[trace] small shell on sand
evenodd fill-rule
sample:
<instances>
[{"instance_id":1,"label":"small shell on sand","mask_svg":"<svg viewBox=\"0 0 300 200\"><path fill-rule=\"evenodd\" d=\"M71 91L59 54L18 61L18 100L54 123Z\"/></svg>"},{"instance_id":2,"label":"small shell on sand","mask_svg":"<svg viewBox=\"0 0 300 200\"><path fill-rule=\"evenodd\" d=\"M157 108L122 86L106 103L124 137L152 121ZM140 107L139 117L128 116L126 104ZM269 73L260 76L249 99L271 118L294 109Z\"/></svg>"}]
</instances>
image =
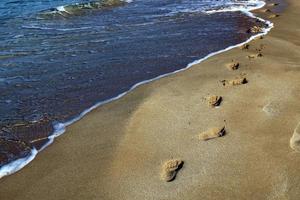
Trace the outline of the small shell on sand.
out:
<instances>
[{"instance_id":1,"label":"small shell on sand","mask_svg":"<svg viewBox=\"0 0 300 200\"><path fill-rule=\"evenodd\" d=\"M224 86L230 85L231 86L241 85L244 84L248 83L248 80L244 77L240 77L235 79L229 80L225 80L221 81Z\"/></svg>"},{"instance_id":2,"label":"small shell on sand","mask_svg":"<svg viewBox=\"0 0 300 200\"><path fill-rule=\"evenodd\" d=\"M270 19L279 17L279 15L277 14L273 14L268 17Z\"/></svg>"},{"instance_id":3,"label":"small shell on sand","mask_svg":"<svg viewBox=\"0 0 300 200\"><path fill-rule=\"evenodd\" d=\"M300 152L300 123L298 123L297 127L296 127L292 136L290 140L290 147L295 150L295 151Z\"/></svg>"},{"instance_id":4,"label":"small shell on sand","mask_svg":"<svg viewBox=\"0 0 300 200\"><path fill-rule=\"evenodd\" d=\"M258 58L259 57L263 57L262 53L259 53L255 54L246 56L250 59Z\"/></svg>"},{"instance_id":5,"label":"small shell on sand","mask_svg":"<svg viewBox=\"0 0 300 200\"><path fill-rule=\"evenodd\" d=\"M211 96L206 97L207 102L210 107L214 107L219 106L222 101L222 97L220 96L213 95Z\"/></svg>"},{"instance_id":6,"label":"small shell on sand","mask_svg":"<svg viewBox=\"0 0 300 200\"><path fill-rule=\"evenodd\" d=\"M225 130L225 126L224 126L220 128L213 128L199 134L199 140L204 141L205 141L219 137L220 137L224 136L226 132Z\"/></svg>"},{"instance_id":7,"label":"small shell on sand","mask_svg":"<svg viewBox=\"0 0 300 200\"><path fill-rule=\"evenodd\" d=\"M240 64L238 63L240 62L233 62L226 65L226 67L227 69L232 70L237 70L238 69Z\"/></svg>"},{"instance_id":8,"label":"small shell on sand","mask_svg":"<svg viewBox=\"0 0 300 200\"><path fill-rule=\"evenodd\" d=\"M250 44L249 46L249 44L244 44L239 48L243 50L249 49Z\"/></svg>"},{"instance_id":9,"label":"small shell on sand","mask_svg":"<svg viewBox=\"0 0 300 200\"><path fill-rule=\"evenodd\" d=\"M182 160L178 159L172 159L165 162L162 167L161 178L163 180L167 182L173 181L176 177L177 172L181 169L184 163Z\"/></svg>"}]
</instances>

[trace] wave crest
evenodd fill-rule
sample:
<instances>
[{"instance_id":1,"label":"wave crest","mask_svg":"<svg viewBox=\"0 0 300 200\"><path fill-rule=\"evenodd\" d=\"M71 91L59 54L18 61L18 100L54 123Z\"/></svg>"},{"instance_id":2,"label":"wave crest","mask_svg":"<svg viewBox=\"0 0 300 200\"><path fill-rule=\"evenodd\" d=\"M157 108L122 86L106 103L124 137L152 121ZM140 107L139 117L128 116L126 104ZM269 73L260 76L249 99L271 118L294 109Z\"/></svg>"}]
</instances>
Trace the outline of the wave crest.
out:
<instances>
[{"instance_id":1,"label":"wave crest","mask_svg":"<svg viewBox=\"0 0 300 200\"><path fill-rule=\"evenodd\" d=\"M73 16L77 16L85 14L86 12L100 10L113 9L111 8L122 6L126 4L126 3L130 3L132 1L116 0L96 0L98 1L93 1L85 3L79 3L68 5L60 6L46 10L43 11L38 14L38 17L42 19L64 18L68 18Z\"/></svg>"}]
</instances>

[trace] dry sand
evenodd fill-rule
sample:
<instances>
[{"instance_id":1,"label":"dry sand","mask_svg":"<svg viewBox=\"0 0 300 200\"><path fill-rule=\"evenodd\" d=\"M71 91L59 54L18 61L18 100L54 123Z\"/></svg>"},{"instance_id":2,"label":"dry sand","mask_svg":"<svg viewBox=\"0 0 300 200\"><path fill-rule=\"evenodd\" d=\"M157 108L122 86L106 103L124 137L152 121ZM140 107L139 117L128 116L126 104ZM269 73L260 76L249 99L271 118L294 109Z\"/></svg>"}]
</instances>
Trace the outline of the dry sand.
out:
<instances>
[{"instance_id":1,"label":"dry sand","mask_svg":"<svg viewBox=\"0 0 300 200\"><path fill-rule=\"evenodd\" d=\"M157 200L168 199L177 200L198 199L205 200L228 199L283 200L287 199L296 200L300 199L300 155L289 146L291 138L300 120L300 0L288 0L289 6L280 16L272 19L276 27L265 37L251 42L249 48L242 50L238 48L213 57L183 72L156 81L138 88L121 99L98 108L76 123L67 128L66 133L57 139L55 143L39 154L35 160L19 172L0 180L0 200L64 200L68 199L77 200L103 199L108 200ZM162 181L160 176L162 163L173 158L181 158L185 163L172 182ZM224 125L226 119L226 136L204 142L198 140L198 134L211 128ZM215 109L209 108L203 98L210 94L217 94L225 98L221 106ZM248 79L248 84L225 88L219 80L230 80L242 74ZM241 64L238 70L229 71L224 65L232 60L237 61ZM256 54L262 44L262 58L247 59L248 55ZM267 18L271 13L257 11L260 16Z\"/></svg>"}]
</instances>

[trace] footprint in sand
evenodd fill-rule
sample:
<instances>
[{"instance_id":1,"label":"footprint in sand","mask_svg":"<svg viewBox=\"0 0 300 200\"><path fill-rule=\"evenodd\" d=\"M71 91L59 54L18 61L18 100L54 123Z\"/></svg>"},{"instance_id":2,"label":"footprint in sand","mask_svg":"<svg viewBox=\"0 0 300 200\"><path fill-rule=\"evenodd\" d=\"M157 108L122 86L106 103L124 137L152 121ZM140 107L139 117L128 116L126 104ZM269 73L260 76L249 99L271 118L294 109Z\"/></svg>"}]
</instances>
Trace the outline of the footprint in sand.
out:
<instances>
[{"instance_id":1,"label":"footprint in sand","mask_svg":"<svg viewBox=\"0 0 300 200\"><path fill-rule=\"evenodd\" d=\"M261 12L273 12L269 9L262 9Z\"/></svg>"},{"instance_id":2,"label":"footprint in sand","mask_svg":"<svg viewBox=\"0 0 300 200\"><path fill-rule=\"evenodd\" d=\"M163 180L167 182L173 181L176 177L177 173L182 167L184 163L182 160L178 159L172 159L165 162L162 167L161 178Z\"/></svg>"},{"instance_id":3,"label":"footprint in sand","mask_svg":"<svg viewBox=\"0 0 300 200\"><path fill-rule=\"evenodd\" d=\"M268 18L270 19L279 17L281 15L275 14L271 14Z\"/></svg>"},{"instance_id":4,"label":"footprint in sand","mask_svg":"<svg viewBox=\"0 0 300 200\"><path fill-rule=\"evenodd\" d=\"M242 85L248 83L248 80L244 77L238 77L238 78L230 80L223 80L221 81L224 87L225 86L233 86Z\"/></svg>"},{"instance_id":5,"label":"footprint in sand","mask_svg":"<svg viewBox=\"0 0 300 200\"><path fill-rule=\"evenodd\" d=\"M247 55L248 59L252 59L256 58L263 57L262 53L258 53L256 54L248 55L248 57Z\"/></svg>"},{"instance_id":6,"label":"footprint in sand","mask_svg":"<svg viewBox=\"0 0 300 200\"><path fill-rule=\"evenodd\" d=\"M212 95L210 96L209 96L205 98L207 102L210 107L216 107L220 105L223 99L222 96Z\"/></svg>"},{"instance_id":7,"label":"footprint in sand","mask_svg":"<svg viewBox=\"0 0 300 200\"><path fill-rule=\"evenodd\" d=\"M223 127L215 128L217 127L213 128L212 128L204 132L200 133L198 137L199 137L199 140L204 141L205 141L216 138L224 136L226 134L225 127L224 125Z\"/></svg>"},{"instance_id":8,"label":"footprint in sand","mask_svg":"<svg viewBox=\"0 0 300 200\"><path fill-rule=\"evenodd\" d=\"M240 46L240 49L243 50L248 50L250 46L249 44L242 44L244 45Z\"/></svg>"},{"instance_id":9,"label":"footprint in sand","mask_svg":"<svg viewBox=\"0 0 300 200\"><path fill-rule=\"evenodd\" d=\"M232 61L231 63L226 64L226 68L229 70L234 71L232 70L237 70L239 68L240 64L241 63Z\"/></svg>"},{"instance_id":10,"label":"footprint in sand","mask_svg":"<svg viewBox=\"0 0 300 200\"><path fill-rule=\"evenodd\" d=\"M295 150L295 151L300 152L300 121L295 129L293 134L290 140L290 147Z\"/></svg>"},{"instance_id":11,"label":"footprint in sand","mask_svg":"<svg viewBox=\"0 0 300 200\"><path fill-rule=\"evenodd\" d=\"M268 116L275 116L280 114L280 104L278 102L274 102L272 101L268 103L263 107L262 111L263 110Z\"/></svg>"},{"instance_id":12,"label":"footprint in sand","mask_svg":"<svg viewBox=\"0 0 300 200\"><path fill-rule=\"evenodd\" d=\"M278 3L270 3L266 5L270 7L278 6L280 4Z\"/></svg>"}]
</instances>

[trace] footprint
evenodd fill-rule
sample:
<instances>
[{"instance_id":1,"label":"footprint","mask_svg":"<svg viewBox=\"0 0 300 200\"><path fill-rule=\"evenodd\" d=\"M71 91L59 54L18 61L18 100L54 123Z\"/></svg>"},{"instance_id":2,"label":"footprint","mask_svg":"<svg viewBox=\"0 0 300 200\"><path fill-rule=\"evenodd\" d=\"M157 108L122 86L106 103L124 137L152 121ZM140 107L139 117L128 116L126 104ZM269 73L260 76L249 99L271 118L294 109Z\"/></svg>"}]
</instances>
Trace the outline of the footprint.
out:
<instances>
[{"instance_id":1,"label":"footprint","mask_svg":"<svg viewBox=\"0 0 300 200\"><path fill-rule=\"evenodd\" d=\"M300 121L294 131L293 135L290 140L290 147L295 150L295 151L300 152Z\"/></svg>"},{"instance_id":2,"label":"footprint","mask_svg":"<svg viewBox=\"0 0 300 200\"><path fill-rule=\"evenodd\" d=\"M270 7L278 6L280 4L278 3L270 3L266 5Z\"/></svg>"},{"instance_id":3,"label":"footprint","mask_svg":"<svg viewBox=\"0 0 300 200\"><path fill-rule=\"evenodd\" d=\"M225 86L229 86L227 85L234 86L240 85L248 83L248 80L244 77L240 77L235 79L229 80L223 80L221 81L224 87Z\"/></svg>"},{"instance_id":4,"label":"footprint","mask_svg":"<svg viewBox=\"0 0 300 200\"><path fill-rule=\"evenodd\" d=\"M204 141L205 141L219 137L221 137L225 135L226 134L225 127L224 125L223 127L219 128L213 128L199 134L199 140Z\"/></svg>"},{"instance_id":5,"label":"footprint","mask_svg":"<svg viewBox=\"0 0 300 200\"><path fill-rule=\"evenodd\" d=\"M262 36L258 36L260 37L255 37L254 40L260 40L265 38Z\"/></svg>"},{"instance_id":6,"label":"footprint","mask_svg":"<svg viewBox=\"0 0 300 200\"><path fill-rule=\"evenodd\" d=\"M184 163L182 160L178 159L172 159L165 162L162 167L161 178L163 180L167 182L173 181L176 177L177 173L182 167Z\"/></svg>"},{"instance_id":7,"label":"footprint","mask_svg":"<svg viewBox=\"0 0 300 200\"><path fill-rule=\"evenodd\" d=\"M233 62L226 64L226 68L230 70L237 70L238 69L240 65L239 62L235 62L231 61Z\"/></svg>"},{"instance_id":8,"label":"footprint","mask_svg":"<svg viewBox=\"0 0 300 200\"><path fill-rule=\"evenodd\" d=\"M274 116L279 115L281 111L280 110L280 104L278 102L274 102L272 101L270 102L264 106L262 110L268 115L270 116Z\"/></svg>"},{"instance_id":9,"label":"footprint","mask_svg":"<svg viewBox=\"0 0 300 200\"><path fill-rule=\"evenodd\" d=\"M249 49L250 45L248 44L244 44L241 46L240 47L241 50L245 50Z\"/></svg>"},{"instance_id":10,"label":"footprint","mask_svg":"<svg viewBox=\"0 0 300 200\"><path fill-rule=\"evenodd\" d=\"M263 57L262 53L258 53L256 54L248 55L248 57L247 55L248 59L252 59L256 58Z\"/></svg>"},{"instance_id":11,"label":"footprint","mask_svg":"<svg viewBox=\"0 0 300 200\"><path fill-rule=\"evenodd\" d=\"M262 9L261 12L271 12L271 10L269 9Z\"/></svg>"},{"instance_id":12,"label":"footprint","mask_svg":"<svg viewBox=\"0 0 300 200\"><path fill-rule=\"evenodd\" d=\"M268 17L270 19L279 17L281 15L275 14L273 14Z\"/></svg>"},{"instance_id":13,"label":"footprint","mask_svg":"<svg viewBox=\"0 0 300 200\"><path fill-rule=\"evenodd\" d=\"M222 101L223 98L221 96L211 95L213 96L209 96L205 98L207 102L210 107L215 107L220 105Z\"/></svg>"}]
</instances>

